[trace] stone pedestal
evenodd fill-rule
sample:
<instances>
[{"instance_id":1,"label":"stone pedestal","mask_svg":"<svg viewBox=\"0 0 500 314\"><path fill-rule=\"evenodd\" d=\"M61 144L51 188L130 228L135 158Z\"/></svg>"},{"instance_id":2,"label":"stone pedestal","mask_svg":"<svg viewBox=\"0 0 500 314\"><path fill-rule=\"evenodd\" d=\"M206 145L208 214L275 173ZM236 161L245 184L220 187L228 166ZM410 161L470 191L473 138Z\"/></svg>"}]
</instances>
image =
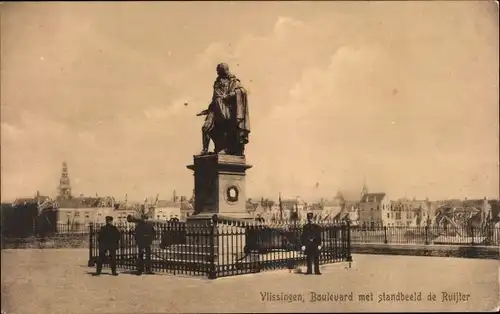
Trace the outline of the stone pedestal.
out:
<instances>
[{"instance_id":1,"label":"stone pedestal","mask_svg":"<svg viewBox=\"0 0 500 314\"><path fill-rule=\"evenodd\" d=\"M222 265L233 263L242 253L245 246L245 230L244 226L236 227L234 223L254 219L246 210L246 199L245 178L246 170L250 168L243 156L216 154L208 155L194 156L194 164L186 167L194 171L195 186L194 193L195 199L194 214L187 218L186 233L186 244L193 249L211 252L215 255L215 264ZM208 254L203 254L207 259Z\"/></svg>"},{"instance_id":2,"label":"stone pedestal","mask_svg":"<svg viewBox=\"0 0 500 314\"><path fill-rule=\"evenodd\" d=\"M245 157L219 154L194 156L194 164L186 167L194 171L195 185L195 198L194 215L188 217L188 221L195 221L211 219L215 215L225 220L238 219L252 219L251 215L246 211L246 199L245 178L246 170L252 167L246 163Z\"/></svg>"}]
</instances>

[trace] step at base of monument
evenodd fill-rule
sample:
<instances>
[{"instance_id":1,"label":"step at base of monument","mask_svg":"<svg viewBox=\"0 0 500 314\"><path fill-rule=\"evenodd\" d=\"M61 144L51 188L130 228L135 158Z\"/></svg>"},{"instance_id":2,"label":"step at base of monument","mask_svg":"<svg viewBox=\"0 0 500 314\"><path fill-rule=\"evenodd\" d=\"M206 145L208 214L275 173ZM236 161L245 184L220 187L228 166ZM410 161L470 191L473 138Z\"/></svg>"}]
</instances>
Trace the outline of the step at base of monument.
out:
<instances>
[{"instance_id":1,"label":"step at base of monument","mask_svg":"<svg viewBox=\"0 0 500 314\"><path fill-rule=\"evenodd\" d=\"M187 263L198 264L209 265L213 264L209 261L204 260L200 260L186 259L173 258L169 256L165 257L156 257L152 258L152 261L160 262L175 263L185 264Z\"/></svg>"},{"instance_id":2,"label":"step at base of monument","mask_svg":"<svg viewBox=\"0 0 500 314\"><path fill-rule=\"evenodd\" d=\"M183 244L179 245L173 245L167 248L164 256L166 260L187 261L194 261L202 263L209 263L213 258L217 259L217 247L204 246L196 245ZM212 249L215 256L212 256Z\"/></svg>"},{"instance_id":3,"label":"step at base of monument","mask_svg":"<svg viewBox=\"0 0 500 314\"><path fill-rule=\"evenodd\" d=\"M187 253L196 253L194 254L203 253L207 253L207 254L212 252L212 248L210 245L206 245L184 244L175 244L167 247L166 249L170 251L180 252ZM217 252L217 246L213 247L214 252Z\"/></svg>"}]
</instances>

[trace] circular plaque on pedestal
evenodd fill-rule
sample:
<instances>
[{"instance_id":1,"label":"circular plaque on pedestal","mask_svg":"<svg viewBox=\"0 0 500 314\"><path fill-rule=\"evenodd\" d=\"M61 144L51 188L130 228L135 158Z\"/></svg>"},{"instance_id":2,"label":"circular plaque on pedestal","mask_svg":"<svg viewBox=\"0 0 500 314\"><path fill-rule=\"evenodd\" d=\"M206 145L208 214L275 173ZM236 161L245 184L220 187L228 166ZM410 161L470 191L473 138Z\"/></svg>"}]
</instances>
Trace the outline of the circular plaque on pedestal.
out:
<instances>
[{"instance_id":1,"label":"circular plaque on pedestal","mask_svg":"<svg viewBox=\"0 0 500 314\"><path fill-rule=\"evenodd\" d=\"M239 198L240 190L238 186L233 184L231 185L230 185L226 188L225 197L226 202L230 204L234 204L238 202Z\"/></svg>"}]
</instances>

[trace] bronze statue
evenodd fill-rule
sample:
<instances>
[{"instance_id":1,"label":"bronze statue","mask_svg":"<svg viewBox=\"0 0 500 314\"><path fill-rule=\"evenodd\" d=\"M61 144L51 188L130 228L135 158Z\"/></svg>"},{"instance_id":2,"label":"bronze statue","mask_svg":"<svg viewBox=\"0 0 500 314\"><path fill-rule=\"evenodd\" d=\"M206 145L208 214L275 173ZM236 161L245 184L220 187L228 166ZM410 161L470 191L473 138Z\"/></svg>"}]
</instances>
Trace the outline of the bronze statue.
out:
<instances>
[{"instance_id":1,"label":"bronze statue","mask_svg":"<svg viewBox=\"0 0 500 314\"><path fill-rule=\"evenodd\" d=\"M244 149L249 140L250 129L247 96L247 92L241 84L240 80L230 73L228 65L224 63L220 63L216 68L218 76L214 83L212 100L207 109L199 113L198 116L207 115L202 129L203 149L201 155L208 154L210 139L213 141L215 148L214 152L220 154L226 154L244 156Z\"/></svg>"}]
</instances>

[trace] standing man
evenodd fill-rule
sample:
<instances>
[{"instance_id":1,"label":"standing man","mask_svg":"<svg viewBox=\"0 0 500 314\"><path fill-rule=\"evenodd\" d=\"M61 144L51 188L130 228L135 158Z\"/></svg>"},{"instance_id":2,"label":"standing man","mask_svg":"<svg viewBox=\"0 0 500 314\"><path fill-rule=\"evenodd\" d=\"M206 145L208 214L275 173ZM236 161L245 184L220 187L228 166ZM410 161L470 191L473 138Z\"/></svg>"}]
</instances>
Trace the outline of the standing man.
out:
<instances>
[{"instance_id":1,"label":"standing man","mask_svg":"<svg viewBox=\"0 0 500 314\"><path fill-rule=\"evenodd\" d=\"M143 214L141 218L138 222L135 231L136 242L138 246L138 258L137 263L138 275L142 275L145 269L147 274L152 274L151 263L151 247L152 243L155 238L155 229L152 223L146 223L147 216ZM146 255L146 263L144 263L144 255Z\"/></svg>"},{"instance_id":2,"label":"standing man","mask_svg":"<svg viewBox=\"0 0 500 314\"><path fill-rule=\"evenodd\" d=\"M302 241L302 249L307 257L307 270L306 274L312 274L312 265L314 261L314 269L316 275L321 275L319 267L319 259L321 247L321 228L318 224L312 223L313 213L307 213L307 223L303 226Z\"/></svg>"},{"instance_id":3,"label":"standing man","mask_svg":"<svg viewBox=\"0 0 500 314\"><path fill-rule=\"evenodd\" d=\"M102 227L99 232L98 237L99 257L97 263L97 270L95 275L99 276L102 270L102 266L105 256L107 250L109 253L111 260L110 264L113 276L117 276L116 267L116 252L120 239L120 232L117 227L112 224L113 220L113 216L105 216L106 225Z\"/></svg>"}]
</instances>

